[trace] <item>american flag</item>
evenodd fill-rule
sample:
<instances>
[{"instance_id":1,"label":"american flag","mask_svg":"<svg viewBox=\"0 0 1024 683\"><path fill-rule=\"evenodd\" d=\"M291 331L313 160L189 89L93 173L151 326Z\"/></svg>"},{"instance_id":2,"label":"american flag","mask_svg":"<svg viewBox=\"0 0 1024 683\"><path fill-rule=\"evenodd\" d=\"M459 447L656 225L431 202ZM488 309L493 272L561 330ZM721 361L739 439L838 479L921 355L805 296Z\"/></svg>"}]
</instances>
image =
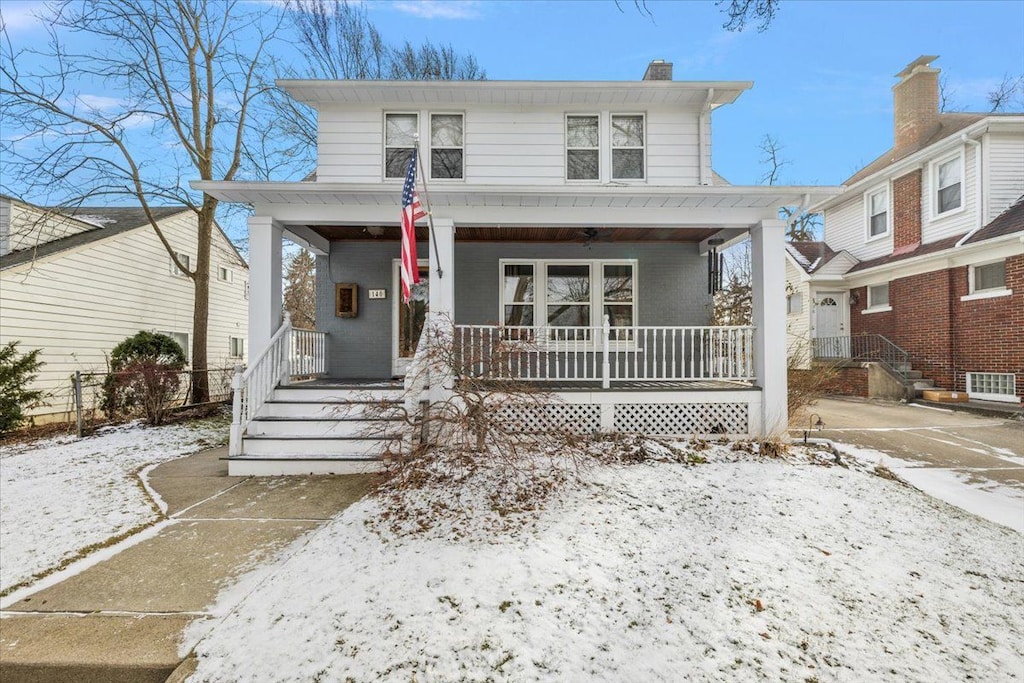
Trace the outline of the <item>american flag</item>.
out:
<instances>
[{"instance_id":1,"label":"american flag","mask_svg":"<svg viewBox=\"0 0 1024 683\"><path fill-rule=\"evenodd\" d=\"M419 282L419 272L416 247L415 221L427 215L421 206L416 188L416 177L417 151L414 148L408 167L402 195L402 214L401 218L402 228L401 251L401 282L403 302L408 303L411 297L411 286Z\"/></svg>"}]
</instances>

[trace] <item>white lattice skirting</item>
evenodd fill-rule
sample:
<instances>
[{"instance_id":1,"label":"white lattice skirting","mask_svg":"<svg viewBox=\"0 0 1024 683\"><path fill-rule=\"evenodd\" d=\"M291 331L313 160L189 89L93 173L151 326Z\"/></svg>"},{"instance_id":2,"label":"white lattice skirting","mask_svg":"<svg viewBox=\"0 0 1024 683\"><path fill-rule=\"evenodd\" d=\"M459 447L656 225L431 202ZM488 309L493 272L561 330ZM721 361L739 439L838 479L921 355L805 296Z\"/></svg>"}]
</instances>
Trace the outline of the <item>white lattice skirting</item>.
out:
<instances>
[{"instance_id":1,"label":"white lattice skirting","mask_svg":"<svg viewBox=\"0 0 1024 683\"><path fill-rule=\"evenodd\" d=\"M709 435L713 434L750 435L759 431L760 391L722 393L710 392L692 392L680 395L662 391L655 395L644 392L567 392L558 394L564 402L551 405L505 405L498 411L498 418L523 433L536 433L551 429L567 430L582 435L592 434L599 431L635 433L662 436Z\"/></svg>"}]
</instances>

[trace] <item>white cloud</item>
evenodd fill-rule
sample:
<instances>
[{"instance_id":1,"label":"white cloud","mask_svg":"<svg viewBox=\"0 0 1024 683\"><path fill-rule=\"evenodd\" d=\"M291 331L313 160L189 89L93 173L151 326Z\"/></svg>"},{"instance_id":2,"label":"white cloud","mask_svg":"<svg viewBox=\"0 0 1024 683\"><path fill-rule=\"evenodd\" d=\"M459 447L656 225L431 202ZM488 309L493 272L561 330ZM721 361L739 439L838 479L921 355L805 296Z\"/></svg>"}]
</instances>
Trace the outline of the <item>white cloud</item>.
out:
<instances>
[{"instance_id":1,"label":"white cloud","mask_svg":"<svg viewBox=\"0 0 1024 683\"><path fill-rule=\"evenodd\" d=\"M101 95L81 94L77 96L77 102L92 110L107 111L122 107L124 103L121 99Z\"/></svg>"},{"instance_id":2,"label":"white cloud","mask_svg":"<svg viewBox=\"0 0 1024 683\"><path fill-rule=\"evenodd\" d=\"M480 16L478 0L402 0L393 4L394 8L401 12L426 19L470 19Z\"/></svg>"},{"instance_id":3,"label":"white cloud","mask_svg":"<svg viewBox=\"0 0 1024 683\"><path fill-rule=\"evenodd\" d=\"M46 11L46 2L33 2L13 0L8 0L0 4L0 23L9 31L20 31L32 29L43 24L38 16Z\"/></svg>"}]
</instances>

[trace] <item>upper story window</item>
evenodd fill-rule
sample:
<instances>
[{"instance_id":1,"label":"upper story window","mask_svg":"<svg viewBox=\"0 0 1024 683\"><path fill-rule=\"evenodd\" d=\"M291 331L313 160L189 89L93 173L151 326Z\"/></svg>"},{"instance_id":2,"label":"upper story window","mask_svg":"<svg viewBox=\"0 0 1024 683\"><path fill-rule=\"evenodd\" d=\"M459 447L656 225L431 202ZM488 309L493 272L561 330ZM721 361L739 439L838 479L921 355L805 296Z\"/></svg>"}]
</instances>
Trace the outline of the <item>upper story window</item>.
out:
<instances>
[{"instance_id":1,"label":"upper story window","mask_svg":"<svg viewBox=\"0 0 1024 683\"><path fill-rule=\"evenodd\" d=\"M596 115L566 116L566 158L567 180L599 180L599 147L600 143L599 124L599 117Z\"/></svg>"},{"instance_id":2,"label":"upper story window","mask_svg":"<svg viewBox=\"0 0 1024 683\"><path fill-rule=\"evenodd\" d=\"M935 164L933 176L935 191L935 215L939 215L962 207L962 180L963 170L962 159L959 155Z\"/></svg>"},{"instance_id":3,"label":"upper story window","mask_svg":"<svg viewBox=\"0 0 1024 683\"><path fill-rule=\"evenodd\" d=\"M175 256L180 263L187 269L191 269L190 259L189 255L178 252L175 252ZM173 259L170 259L170 273L175 276L187 277L187 273L183 272L177 265Z\"/></svg>"},{"instance_id":4,"label":"upper story window","mask_svg":"<svg viewBox=\"0 0 1024 683\"><path fill-rule=\"evenodd\" d=\"M385 178L404 178L413 152L416 146L416 137L418 129L418 115L414 113L388 113L385 117Z\"/></svg>"},{"instance_id":5,"label":"upper story window","mask_svg":"<svg viewBox=\"0 0 1024 683\"><path fill-rule=\"evenodd\" d=\"M868 220L868 239L870 239L887 234L889 230L888 223L888 192L886 188L867 194Z\"/></svg>"},{"instance_id":6,"label":"upper story window","mask_svg":"<svg viewBox=\"0 0 1024 683\"><path fill-rule=\"evenodd\" d=\"M645 165L644 160L645 152L644 115L612 115L611 120L612 170L611 176L613 180L626 179L645 179Z\"/></svg>"},{"instance_id":7,"label":"upper story window","mask_svg":"<svg viewBox=\"0 0 1024 683\"><path fill-rule=\"evenodd\" d=\"M431 146L430 173L432 179L463 179L464 145L464 118L462 114L431 114L430 118L431 132Z\"/></svg>"},{"instance_id":8,"label":"upper story window","mask_svg":"<svg viewBox=\"0 0 1024 683\"><path fill-rule=\"evenodd\" d=\"M225 266L218 266L218 280L225 282L233 282L233 273L231 269Z\"/></svg>"}]
</instances>

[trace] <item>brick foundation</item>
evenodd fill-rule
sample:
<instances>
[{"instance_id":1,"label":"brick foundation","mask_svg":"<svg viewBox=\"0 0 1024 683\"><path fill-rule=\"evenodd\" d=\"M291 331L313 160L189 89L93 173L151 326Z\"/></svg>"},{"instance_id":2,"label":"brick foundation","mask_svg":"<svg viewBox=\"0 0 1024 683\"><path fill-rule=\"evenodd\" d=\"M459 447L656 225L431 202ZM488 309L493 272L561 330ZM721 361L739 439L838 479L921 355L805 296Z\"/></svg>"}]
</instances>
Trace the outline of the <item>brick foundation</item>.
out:
<instances>
[{"instance_id":1,"label":"brick foundation","mask_svg":"<svg viewBox=\"0 0 1024 683\"><path fill-rule=\"evenodd\" d=\"M833 370L834 375L822 383L823 393L850 396L869 397L869 376L868 369L863 367L846 367Z\"/></svg>"}]
</instances>

